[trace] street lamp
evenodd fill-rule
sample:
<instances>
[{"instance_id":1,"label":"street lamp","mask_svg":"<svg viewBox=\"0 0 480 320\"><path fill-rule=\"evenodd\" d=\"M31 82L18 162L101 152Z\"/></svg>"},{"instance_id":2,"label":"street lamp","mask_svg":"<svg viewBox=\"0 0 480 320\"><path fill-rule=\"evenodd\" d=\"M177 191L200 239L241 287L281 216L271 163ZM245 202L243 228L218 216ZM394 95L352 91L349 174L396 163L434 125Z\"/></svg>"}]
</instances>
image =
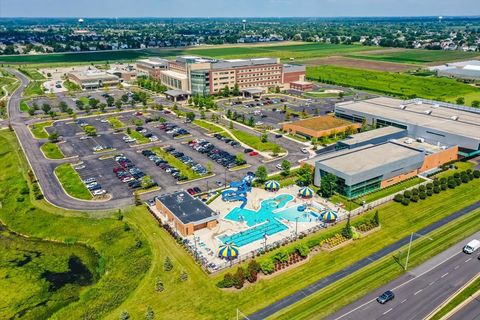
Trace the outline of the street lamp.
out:
<instances>
[{"instance_id":1,"label":"street lamp","mask_svg":"<svg viewBox=\"0 0 480 320\"><path fill-rule=\"evenodd\" d=\"M299 217L296 217L295 219L296 223L295 228L295 234L297 238L298 236L298 221Z\"/></svg>"},{"instance_id":2,"label":"street lamp","mask_svg":"<svg viewBox=\"0 0 480 320\"><path fill-rule=\"evenodd\" d=\"M412 232L410 238L407 254L407 256L404 269L405 271L407 270L409 258L412 244L413 240L413 236L414 234L419 237L424 237L432 241L433 241L433 239L429 237L416 233Z\"/></svg>"}]
</instances>

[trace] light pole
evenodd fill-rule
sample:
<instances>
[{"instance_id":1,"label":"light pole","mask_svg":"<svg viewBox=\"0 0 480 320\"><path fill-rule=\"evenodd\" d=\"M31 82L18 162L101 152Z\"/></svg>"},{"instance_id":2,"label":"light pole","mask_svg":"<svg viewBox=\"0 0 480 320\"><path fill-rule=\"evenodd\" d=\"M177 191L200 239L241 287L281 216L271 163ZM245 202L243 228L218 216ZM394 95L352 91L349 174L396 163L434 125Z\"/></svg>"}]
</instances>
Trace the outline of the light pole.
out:
<instances>
[{"instance_id":1,"label":"light pole","mask_svg":"<svg viewBox=\"0 0 480 320\"><path fill-rule=\"evenodd\" d=\"M295 234L297 238L298 236L298 221L299 217L296 217L295 219L296 223L295 228L296 226L295 230Z\"/></svg>"},{"instance_id":2,"label":"light pole","mask_svg":"<svg viewBox=\"0 0 480 320\"><path fill-rule=\"evenodd\" d=\"M424 237L432 241L433 241L433 239L429 237L416 233L412 232L410 238L407 254L407 256L404 269L405 271L407 270L409 258L412 244L413 240L413 236L414 234L419 237Z\"/></svg>"}]
</instances>

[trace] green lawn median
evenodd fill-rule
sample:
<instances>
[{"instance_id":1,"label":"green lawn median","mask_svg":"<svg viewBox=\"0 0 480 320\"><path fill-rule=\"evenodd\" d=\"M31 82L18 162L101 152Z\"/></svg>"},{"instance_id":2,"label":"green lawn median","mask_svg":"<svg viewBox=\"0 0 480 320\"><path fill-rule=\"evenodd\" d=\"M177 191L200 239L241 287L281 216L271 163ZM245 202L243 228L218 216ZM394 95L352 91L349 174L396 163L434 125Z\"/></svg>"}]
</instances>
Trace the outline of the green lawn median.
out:
<instances>
[{"instance_id":1,"label":"green lawn median","mask_svg":"<svg viewBox=\"0 0 480 320\"><path fill-rule=\"evenodd\" d=\"M130 130L129 133L127 130L127 134L130 138L135 139L137 144L144 144L150 142L149 138L144 137L142 134L134 130Z\"/></svg>"},{"instance_id":2,"label":"green lawn median","mask_svg":"<svg viewBox=\"0 0 480 320\"><path fill-rule=\"evenodd\" d=\"M202 176L194 171L187 165L181 161L159 147L154 147L150 149L157 154L157 155L165 160L172 166L179 170L181 175L186 176L188 180L192 180L197 179L202 177Z\"/></svg>"},{"instance_id":3,"label":"green lawn median","mask_svg":"<svg viewBox=\"0 0 480 320\"><path fill-rule=\"evenodd\" d=\"M125 124L120 120L116 117L109 117L107 119L109 123L112 128L112 129L117 130L122 128L125 127Z\"/></svg>"},{"instance_id":4,"label":"green lawn median","mask_svg":"<svg viewBox=\"0 0 480 320\"><path fill-rule=\"evenodd\" d=\"M49 127L53 125L53 121L47 121L45 122L34 124L29 125L29 128L33 135L36 139L47 139L48 137L48 132L44 129L47 127Z\"/></svg>"},{"instance_id":5,"label":"green lawn median","mask_svg":"<svg viewBox=\"0 0 480 320\"><path fill-rule=\"evenodd\" d=\"M65 157L64 156L61 150L57 144L55 143L48 142L44 144L40 147L46 158L51 159L62 159Z\"/></svg>"},{"instance_id":6,"label":"green lawn median","mask_svg":"<svg viewBox=\"0 0 480 320\"><path fill-rule=\"evenodd\" d=\"M219 133L224 131L225 130L222 126L206 121L197 119L193 121L193 124L205 129L211 133Z\"/></svg>"},{"instance_id":7,"label":"green lawn median","mask_svg":"<svg viewBox=\"0 0 480 320\"><path fill-rule=\"evenodd\" d=\"M24 91L23 94L25 97L29 97L36 96L44 94L43 83L43 81L31 81L27 86Z\"/></svg>"},{"instance_id":8,"label":"green lawn median","mask_svg":"<svg viewBox=\"0 0 480 320\"><path fill-rule=\"evenodd\" d=\"M275 143L271 142L262 142L261 137L236 129L229 130L234 136L238 140L256 150L263 152L274 151L276 147L281 154L286 151L281 147Z\"/></svg>"},{"instance_id":9,"label":"green lawn median","mask_svg":"<svg viewBox=\"0 0 480 320\"><path fill-rule=\"evenodd\" d=\"M71 164L67 163L59 166L55 168L55 173L62 186L66 192L68 194L72 197L84 200L92 200L92 195L85 185L76 171Z\"/></svg>"}]
</instances>

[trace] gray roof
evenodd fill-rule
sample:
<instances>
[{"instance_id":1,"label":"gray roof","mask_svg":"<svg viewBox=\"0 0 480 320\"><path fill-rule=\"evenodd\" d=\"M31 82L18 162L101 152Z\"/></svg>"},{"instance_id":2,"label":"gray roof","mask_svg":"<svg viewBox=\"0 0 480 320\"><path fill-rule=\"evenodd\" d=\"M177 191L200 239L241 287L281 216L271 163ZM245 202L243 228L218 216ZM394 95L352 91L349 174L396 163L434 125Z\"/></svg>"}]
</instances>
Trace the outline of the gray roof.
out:
<instances>
[{"instance_id":1,"label":"gray roof","mask_svg":"<svg viewBox=\"0 0 480 320\"><path fill-rule=\"evenodd\" d=\"M163 94L168 95L174 97L182 96L185 95L189 95L190 93L186 91L175 89L173 90L168 90Z\"/></svg>"},{"instance_id":2,"label":"gray roof","mask_svg":"<svg viewBox=\"0 0 480 320\"><path fill-rule=\"evenodd\" d=\"M214 211L200 200L194 198L188 193L184 191L180 191L175 193L162 195L156 198L165 205L182 223L186 224L191 223L198 224L217 219Z\"/></svg>"},{"instance_id":3,"label":"gray roof","mask_svg":"<svg viewBox=\"0 0 480 320\"><path fill-rule=\"evenodd\" d=\"M459 78L470 79L480 79L480 70L465 69L459 68L447 68L442 70L438 70L438 75L440 76L444 75L445 76L450 76Z\"/></svg>"},{"instance_id":4,"label":"gray roof","mask_svg":"<svg viewBox=\"0 0 480 320\"><path fill-rule=\"evenodd\" d=\"M241 92L246 92L250 94L255 94L262 93L266 90L259 88L244 88L246 89L241 89Z\"/></svg>"},{"instance_id":5,"label":"gray roof","mask_svg":"<svg viewBox=\"0 0 480 320\"><path fill-rule=\"evenodd\" d=\"M406 132L406 130L400 128L389 126L381 128L360 133L353 135L349 138L345 140L342 140L341 143L347 145L355 145L363 142L372 140L372 139L384 136L388 136L392 134L403 132Z\"/></svg>"}]
</instances>

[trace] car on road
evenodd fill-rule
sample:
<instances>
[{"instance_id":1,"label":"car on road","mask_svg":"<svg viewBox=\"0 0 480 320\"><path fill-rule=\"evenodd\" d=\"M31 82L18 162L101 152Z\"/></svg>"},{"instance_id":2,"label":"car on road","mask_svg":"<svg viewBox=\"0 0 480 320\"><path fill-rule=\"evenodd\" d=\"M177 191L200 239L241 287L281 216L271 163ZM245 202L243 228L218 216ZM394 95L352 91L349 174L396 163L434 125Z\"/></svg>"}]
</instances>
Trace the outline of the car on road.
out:
<instances>
[{"instance_id":1,"label":"car on road","mask_svg":"<svg viewBox=\"0 0 480 320\"><path fill-rule=\"evenodd\" d=\"M281 164L277 164L276 167L277 169L282 170L283 169Z\"/></svg>"},{"instance_id":2,"label":"car on road","mask_svg":"<svg viewBox=\"0 0 480 320\"><path fill-rule=\"evenodd\" d=\"M253 152L253 149L247 148L245 150L244 148L244 153L248 153Z\"/></svg>"},{"instance_id":3,"label":"car on road","mask_svg":"<svg viewBox=\"0 0 480 320\"><path fill-rule=\"evenodd\" d=\"M395 296L393 292L389 290L385 292L376 299L380 304L384 304L391 300L393 300Z\"/></svg>"},{"instance_id":4,"label":"car on road","mask_svg":"<svg viewBox=\"0 0 480 320\"><path fill-rule=\"evenodd\" d=\"M309 153L308 148L302 148L301 151L303 153L308 154Z\"/></svg>"},{"instance_id":5,"label":"car on road","mask_svg":"<svg viewBox=\"0 0 480 320\"><path fill-rule=\"evenodd\" d=\"M463 251L463 252L467 254L471 254L480 249L480 241L475 239L473 240L472 240L464 246Z\"/></svg>"},{"instance_id":6,"label":"car on road","mask_svg":"<svg viewBox=\"0 0 480 320\"><path fill-rule=\"evenodd\" d=\"M102 189L98 190L96 190L92 192L93 196L98 196L106 194L106 190Z\"/></svg>"}]
</instances>

